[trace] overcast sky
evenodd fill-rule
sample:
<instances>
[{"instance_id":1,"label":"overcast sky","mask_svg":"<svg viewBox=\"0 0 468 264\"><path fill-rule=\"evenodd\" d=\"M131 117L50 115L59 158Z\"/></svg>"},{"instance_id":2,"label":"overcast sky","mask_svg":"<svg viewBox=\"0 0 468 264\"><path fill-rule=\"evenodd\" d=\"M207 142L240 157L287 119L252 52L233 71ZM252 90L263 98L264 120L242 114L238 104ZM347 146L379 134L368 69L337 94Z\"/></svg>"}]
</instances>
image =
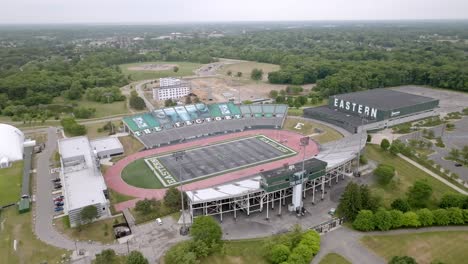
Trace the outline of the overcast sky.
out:
<instances>
[{"instance_id":1,"label":"overcast sky","mask_svg":"<svg viewBox=\"0 0 468 264\"><path fill-rule=\"evenodd\" d=\"M294 20L386 20L409 19L468 19L468 0L0 0L0 23L143 23L203 22L208 21L261 21Z\"/></svg>"}]
</instances>

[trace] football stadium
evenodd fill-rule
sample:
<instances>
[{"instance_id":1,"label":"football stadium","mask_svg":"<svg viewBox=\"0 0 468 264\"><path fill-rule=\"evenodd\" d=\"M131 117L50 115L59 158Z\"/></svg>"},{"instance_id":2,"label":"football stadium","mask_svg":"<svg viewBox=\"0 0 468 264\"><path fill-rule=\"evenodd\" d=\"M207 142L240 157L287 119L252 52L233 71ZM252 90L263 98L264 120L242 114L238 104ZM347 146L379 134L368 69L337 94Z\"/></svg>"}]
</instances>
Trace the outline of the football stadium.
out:
<instances>
[{"instance_id":1,"label":"football stadium","mask_svg":"<svg viewBox=\"0 0 468 264\"><path fill-rule=\"evenodd\" d=\"M352 162L365 144L355 135L321 145L308 137L293 131L282 130L287 114L288 105L278 104L238 105L231 102L224 103L206 104L201 103L164 108L124 118L125 130L146 146L144 150L122 158L106 171L105 179L109 187L123 194L137 197L137 199L115 205L117 211L133 206L138 199L153 198L162 199L168 187L181 185L188 198L188 213L192 218L201 215L218 215L221 220L226 213L236 217L239 212L248 215L253 212L262 212L275 204L288 204L288 210L299 212L303 209L303 198L309 194L315 199L323 198L326 189L346 176L351 176L353 172Z\"/></svg>"},{"instance_id":2,"label":"football stadium","mask_svg":"<svg viewBox=\"0 0 468 264\"><path fill-rule=\"evenodd\" d=\"M406 93L390 89L380 88L376 89L330 96L328 105L305 109L303 114L307 117L320 120L337 125L353 133L357 133L360 127L369 130L375 130L387 128L398 124L417 120L437 115L436 110L439 100L428 97Z\"/></svg>"}]
</instances>

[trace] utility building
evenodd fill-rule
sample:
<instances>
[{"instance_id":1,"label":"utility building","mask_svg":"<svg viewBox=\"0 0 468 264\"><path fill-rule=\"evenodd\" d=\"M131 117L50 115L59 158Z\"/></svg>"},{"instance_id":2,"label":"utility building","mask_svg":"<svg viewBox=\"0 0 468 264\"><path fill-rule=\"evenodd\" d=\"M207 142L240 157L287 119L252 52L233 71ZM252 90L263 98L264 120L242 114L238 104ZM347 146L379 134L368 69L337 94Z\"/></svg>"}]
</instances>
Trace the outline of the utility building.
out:
<instances>
[{"instance_id":1,"label":"utility building","mask_svg":"<svg viewBox=\"0 0 468 264\"><path fill-rule=\"evenodd\" d=\"M94 151L87 137L81 136L72 138L60 139L58 142L61 166L60 176L63 184L64 198L64 212L69 214L70 224L73 228L81 223L81 218L80 214L83 208L91 205L97 207L98 218L105 218L111 215L109 208L109 202L107 196L107 187L100 170L99 160L96 151Z\"/></svg>"}]
</instances>

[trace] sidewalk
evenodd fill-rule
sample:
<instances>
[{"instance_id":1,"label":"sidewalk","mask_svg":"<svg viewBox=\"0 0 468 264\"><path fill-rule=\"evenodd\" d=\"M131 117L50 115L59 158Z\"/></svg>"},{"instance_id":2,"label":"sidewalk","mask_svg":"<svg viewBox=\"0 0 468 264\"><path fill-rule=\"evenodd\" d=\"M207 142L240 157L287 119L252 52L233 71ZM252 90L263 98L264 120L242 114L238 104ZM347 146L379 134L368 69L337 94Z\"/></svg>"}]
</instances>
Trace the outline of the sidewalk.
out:
<instances>
[{"instance_id":1,"label":"sidewalk","mask_svg":"<svg viewBox=\"0 0 468 264\"><path fill-rule=\"evenodd\" d=\"M432 176L458 192L465 195L468 195L468 192L464 190L453 184L447 180L431 171L423 166L414 161L407 157L399 153L398 156L408 162Z\"/></svg>"}]
</instances>

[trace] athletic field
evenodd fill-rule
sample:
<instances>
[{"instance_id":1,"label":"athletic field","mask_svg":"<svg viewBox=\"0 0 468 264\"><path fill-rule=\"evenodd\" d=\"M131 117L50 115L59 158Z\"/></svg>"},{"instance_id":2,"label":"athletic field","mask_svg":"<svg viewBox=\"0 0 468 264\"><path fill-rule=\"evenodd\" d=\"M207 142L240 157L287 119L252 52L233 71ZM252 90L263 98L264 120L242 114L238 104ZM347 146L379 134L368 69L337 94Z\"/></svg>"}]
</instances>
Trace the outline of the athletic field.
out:
<instances>
[{"instance_id":1,"label":"athletic field","mask_svg":"<svg viewBox=\"0 0 468 264\"><path fill-rule=\"evenodd\" d=\"M153 156L144 158L144 163L140 162L141 172L146 172L144 177L155 177L152 179L146 179L149 183L156 179L162 186L166 187L177 184L181 178L183 182L187 182L222 174L232 171L285 158L296 154L295 151L263 135L249 137L202 147L185 150L182 160L176 161L172 153ZM141 168L141 166L146 166L146 168ZM153 186L144 186L150 188Z\"/></svg>"}]
</instances>

